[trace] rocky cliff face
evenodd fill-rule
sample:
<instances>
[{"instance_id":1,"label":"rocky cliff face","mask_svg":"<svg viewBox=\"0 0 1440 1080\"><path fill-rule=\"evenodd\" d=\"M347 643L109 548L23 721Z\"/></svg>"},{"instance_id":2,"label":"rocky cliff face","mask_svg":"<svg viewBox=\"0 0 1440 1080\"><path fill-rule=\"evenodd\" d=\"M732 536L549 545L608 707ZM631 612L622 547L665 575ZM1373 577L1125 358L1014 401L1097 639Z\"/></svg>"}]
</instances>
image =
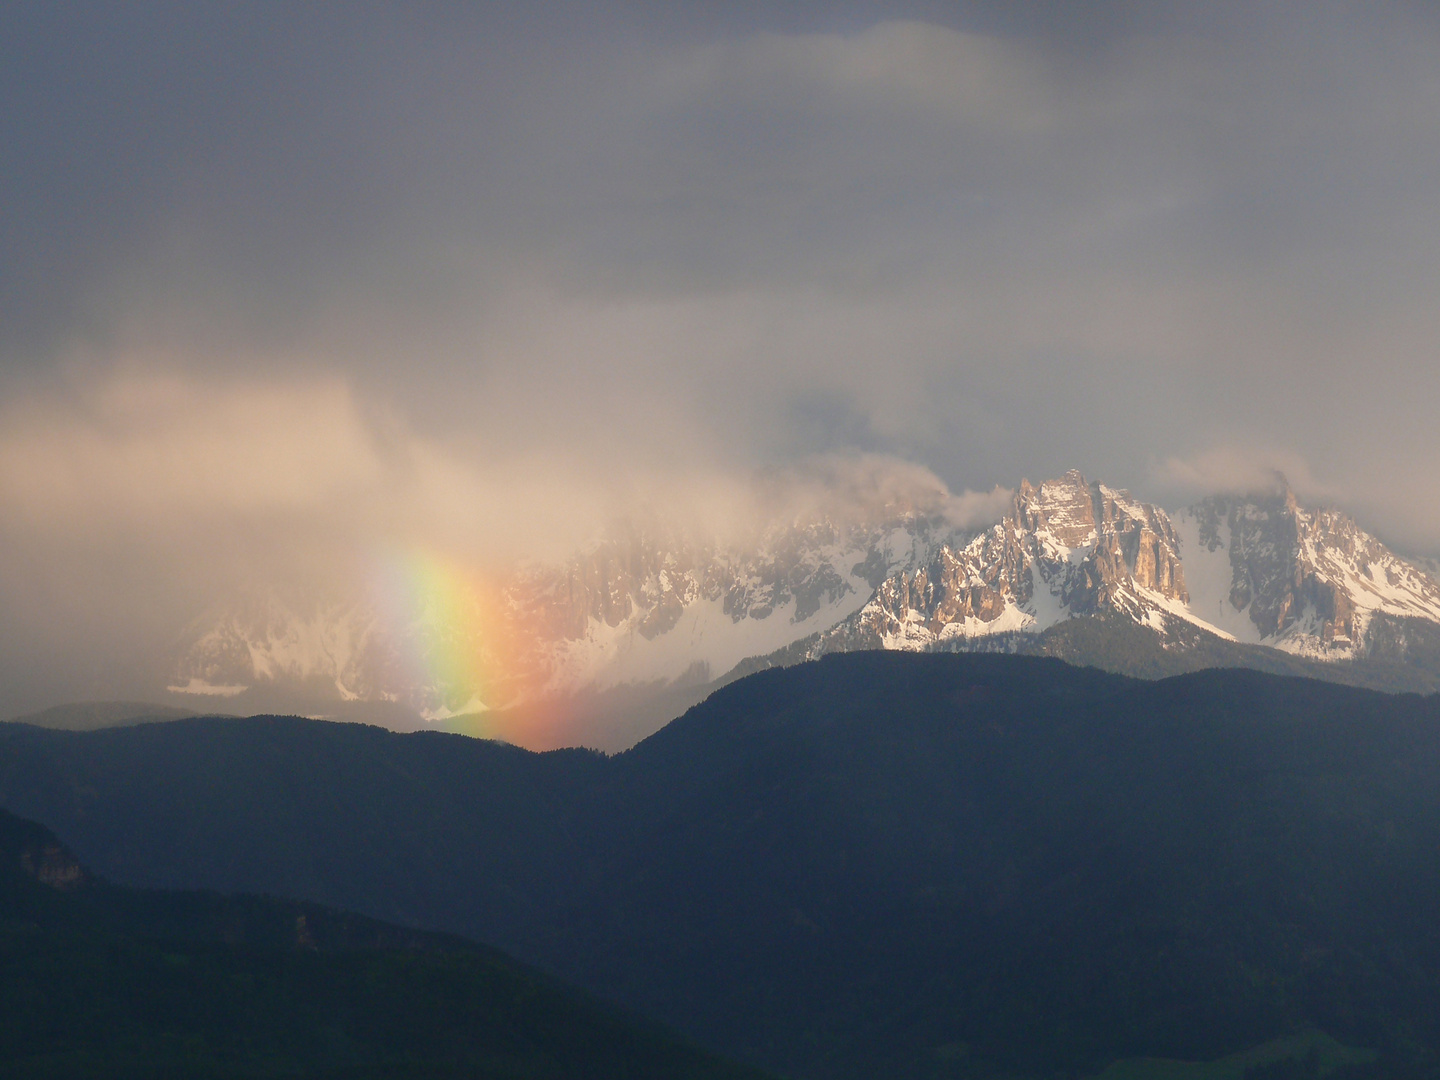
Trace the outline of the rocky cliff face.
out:
<instances>
[{"instance_id":1,"label":"rocky cliff face","mask_svg":"<svg viewBox=\"0 0 1440 1080\"><path fill-rule=\"evenodd\" d=\"M1440 623L1440 588L1423 567L1398 557L1346 515L1335 509L1304 509L1283 483L1276 492L1243 498L1215 496L1186 511L1181 527L1193 535L1194 553L1187 562L1221 561L1207 597L1195 606L1201 618L1213 612L1216 621L1237 637L1301 654L1330 659L1355 658L1371 652L1377 620L1412 619Z\"/></svg>"},{"instance_id":2,"label":"rocky cliff face","mask_svg":"<svg viewBox=\"0 0 1440 1080\"><path fill-rule=\"evenodd\" d=\"M1166 512L1073 472L1035 487L1023 480L1006 518L962 547L943 546L929 562L902 570L885 581L860 612L821 636L818 652L865 647L925 648L937 643L1013 631L1038 631L1070 616L1119 613L1142 622L1158 620L1182 610L1188 599L1176 536Z\"/></svg>"},{"instance_id":3,"label":"rocky cliff face","mask_svg":"<svg viewBox=\"0 0 1440 1080\"><path fill-rule=\"evenodd\" d=\"M92 884L93 880L76 858L49 830L37 823L20 818L0 809L0 885L7 878L22 877L61 891L77 889Z\"/></svg>"}]
</instances>

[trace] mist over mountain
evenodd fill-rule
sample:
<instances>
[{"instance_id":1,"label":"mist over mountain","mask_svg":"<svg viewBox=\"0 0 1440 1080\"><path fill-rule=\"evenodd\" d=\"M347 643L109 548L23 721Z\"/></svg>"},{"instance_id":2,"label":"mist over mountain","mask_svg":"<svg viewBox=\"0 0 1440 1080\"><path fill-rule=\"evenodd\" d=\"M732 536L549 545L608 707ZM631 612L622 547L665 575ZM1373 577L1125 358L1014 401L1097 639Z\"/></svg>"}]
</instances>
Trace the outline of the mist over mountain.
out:
<instances>
[{"instance_id":1,"label":"mist over mountain","mask_svg":"<svg viewBox=\"0 0 1440 1080\"><path fill-rule=\"evenodd\" d=\"M42 711L12 718L13 722L60 730L90 730L141 723L158 722L214 714L217 710L196 710L138 702L113 701L78 703L53 706Z\"/></svg>"},{"instance_id":2,"label":"mist over mountain","mask_svg":"<svg viewBox=\"0 0 1440 1080\"><path fill-rule=\"evenodd\" d=\"M1281 477L1269 490L1246 496L1214 496L1174 514L1072 471L1059 479L959 501L939 488L873 488L867 500L824 491L804 516L778 518L741 538L709 542L658 521L594 545L558 563L532 563L499 581L476 581L443 567L423 569L406 604L372 593L305 607L288 604L273 591L209 614L192 625L173 660L169 691L197 701L240 698L253 709L283 702L302 712L391 705L396 727L452 723L539 747L576 743L623 749L670 717L646 701L692 704L712 686L746 670L856 649L1051 652L1127 673L1165 674L1221 664L1294 672L1384 688L1440 688L1440 586L1425 565L1399 557L1337 509L1305 507ZM1068 627L1076 619L1097 621L1093 634Z\"/></svg>"}]
</instances>

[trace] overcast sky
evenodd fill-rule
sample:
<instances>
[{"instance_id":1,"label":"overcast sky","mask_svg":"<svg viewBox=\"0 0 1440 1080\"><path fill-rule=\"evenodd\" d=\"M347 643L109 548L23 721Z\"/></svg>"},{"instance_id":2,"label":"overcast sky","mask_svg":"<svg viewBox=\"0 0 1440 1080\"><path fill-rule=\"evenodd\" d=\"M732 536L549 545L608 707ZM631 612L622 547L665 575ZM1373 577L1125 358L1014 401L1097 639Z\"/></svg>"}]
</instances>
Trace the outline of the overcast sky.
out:
<instances>
[{"instance_id":1,"label":"overcast sky","mask_svg":"<svg viewBox=\"0 0 1440 1080\"><path fill-rule=\"evenodd\" d=\"M426 543L485 560L566 548L635 499L697 508L761 471L853 458L931 472L958 494L1072 469L1173 506L1282 468L1307 497L1341 505L1402 550L1440 554L1440 21L1429 4L772 4L178 5L0 4L0 648L10 680L66 659L37 700L84 662L115 665L117 636L153 643L213 594L279 566L329 568L379 543Z\"/></svg>"}]
</instances>

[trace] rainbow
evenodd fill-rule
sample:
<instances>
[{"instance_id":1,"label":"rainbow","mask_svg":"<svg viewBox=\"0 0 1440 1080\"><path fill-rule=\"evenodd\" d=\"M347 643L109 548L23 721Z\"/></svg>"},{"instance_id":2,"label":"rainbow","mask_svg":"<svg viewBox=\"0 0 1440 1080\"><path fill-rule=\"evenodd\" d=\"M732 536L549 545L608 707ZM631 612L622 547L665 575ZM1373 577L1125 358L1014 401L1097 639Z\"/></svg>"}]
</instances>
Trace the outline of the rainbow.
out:
<instances>
[{"instance_id":1,"label":"rainbow","mask_svg":"<svg viewBox=\"0 0 1440 1080\"><path fill-rule=\"evenodd\" d=\"M422 700L410 700L433 729L508 742L533 749L548 749L576 741L565 701L543 692L544 669L533 632L525 627L527 613L514 611L499 582L455 558L430 549L389 549L376 556L372 598L382 627L400 666L394 686L427 687Z\"/></svg>"},{"instance_id":2,"label":"rainbow","mask_svg":"<svg viewBox=\"0 0 1440 1080\"><path fill-rule=\"evenodd\" d=\"M533 735L504 709L517 694L521 645L512 621L505 618L501 592L492 582L457 561L429 551L410 551L382 559L376 593L382 617L398 643L407 684L431 687L431 699L421 704L422 714L435 728L526 744Z\"/></svg>"}]
</instances>

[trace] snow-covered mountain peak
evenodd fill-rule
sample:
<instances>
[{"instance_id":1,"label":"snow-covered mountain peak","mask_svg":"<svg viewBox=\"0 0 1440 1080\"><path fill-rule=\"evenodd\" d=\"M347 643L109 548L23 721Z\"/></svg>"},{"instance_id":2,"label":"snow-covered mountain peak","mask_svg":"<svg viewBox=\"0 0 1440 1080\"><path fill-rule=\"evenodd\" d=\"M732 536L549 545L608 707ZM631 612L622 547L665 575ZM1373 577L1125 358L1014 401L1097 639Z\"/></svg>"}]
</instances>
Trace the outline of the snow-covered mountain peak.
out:
<instances>
[{"instance_id":1,"label":"snow-covered mountain peak","mask_svg":"<svg viewBox=\"0 0 1440 1080\"><path fill-rule=\"evenodd\" d=\"M1370 647L1368 632L1377 616L1440 621L1440 586L1425 569L1396 555L1342 511L1333 508L1307 509L1286 485L1276 492L1242 496L1212 496L1176 517L1192 579L1205 581L1191 605L1198 616L1213 620L1239 640L1267 644L1299 654L1336 659L1365 655Z\"/></svg>"},{"instance_id":2,"label":"snow-covered mountain peak","mask_svg":"<svg viewBox=\"0 0 1440 1080\"><path fill-rule=\"evenodd\" d=\"M1072 472L1036 486L1024 480L1014 495L1011 510L1000 522L963 546L943 546L931 560L903 569L887 580L859 613L822 636L818 651L863 647L916 648L1003 633L1042 630L1069 616L1115 612L1147 623L1184 606L1187 596L1175 535L1165 511Z\"/></svg>"}]
</instances>

